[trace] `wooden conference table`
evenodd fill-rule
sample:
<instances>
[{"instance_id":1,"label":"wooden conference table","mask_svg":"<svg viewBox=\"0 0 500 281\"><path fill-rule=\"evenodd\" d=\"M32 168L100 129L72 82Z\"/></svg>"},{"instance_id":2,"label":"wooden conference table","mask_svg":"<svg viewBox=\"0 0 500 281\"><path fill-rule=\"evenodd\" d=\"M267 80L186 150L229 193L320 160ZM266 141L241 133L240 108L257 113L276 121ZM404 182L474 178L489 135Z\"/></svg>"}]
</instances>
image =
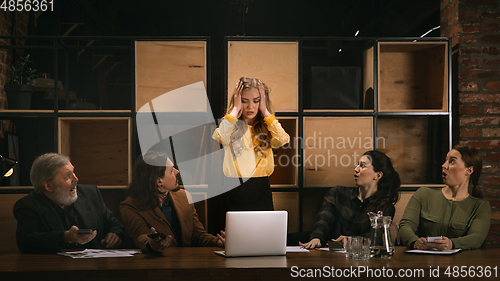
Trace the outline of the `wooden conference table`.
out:
<instances>
[{"instance_id":1,"label":"wooden conference table","mask_svg":"<svg viewBox=\"0 0 500 281\"><path fill-rule=\"evenodd\" d=\"M308 253L289 253L285 256L225 258L216 255L212 252L220 248L172 248L164 255L137 254L132 257L122 257L87 259L76 259L55 255L38 255L0 252L0 280L64 280L68 281L79 280L138 280L238 280L303 280L333 278L338 279L365 280L378 276L382 278L392 273L392 280L430 280L430 271L433 270L433 276L439 275L435 280L450 278L454 280L464 279L471 280L471 274L484 276L480 280L498 280L500 263L500 248L493 248L465 251L452 255L429 255L404 253L405 247L396 247L396 251L391 260L371 259L363 261L348 259L342 253L313 250Z\"/></svg>"}]
</instances>

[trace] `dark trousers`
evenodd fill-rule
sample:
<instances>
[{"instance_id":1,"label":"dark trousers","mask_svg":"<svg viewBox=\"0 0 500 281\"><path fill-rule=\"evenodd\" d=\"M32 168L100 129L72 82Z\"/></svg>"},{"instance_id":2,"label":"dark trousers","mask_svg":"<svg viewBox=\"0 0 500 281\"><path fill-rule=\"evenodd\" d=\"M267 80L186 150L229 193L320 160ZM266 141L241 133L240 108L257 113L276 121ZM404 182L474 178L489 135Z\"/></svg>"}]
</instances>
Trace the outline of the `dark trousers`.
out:
<instances>
[{"instance_id":1,"label":"dark trousers","mask_svg":"<svg viewBox=\"0 0 500 281\"><path fill-rule=\"evenodd\" d=\"M273 211L274 209L271 189L269 181L269 177L258 177L256 178L250 178L238 186L224 193L225 200L228 211ZM231 178L226 178L226 184L232 183L234 184L235 179Z\"/></svg>"}]
</instances>

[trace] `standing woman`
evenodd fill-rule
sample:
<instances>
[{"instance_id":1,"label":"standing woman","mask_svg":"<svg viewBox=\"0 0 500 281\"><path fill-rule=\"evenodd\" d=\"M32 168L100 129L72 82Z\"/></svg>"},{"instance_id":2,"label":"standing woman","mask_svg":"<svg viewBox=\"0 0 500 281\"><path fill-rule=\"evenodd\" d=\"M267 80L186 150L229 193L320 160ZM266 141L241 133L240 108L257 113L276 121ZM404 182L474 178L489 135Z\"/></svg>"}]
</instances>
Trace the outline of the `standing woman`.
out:
<instances>
[{"instance_id":1,"label":"standing woman","mask_svg":"<svg viewBox=\"0 0 500 281\"><path fill-rule=\"evenodd\" d=\"M478 184L482 168L482 158L477 149L468 145L462 145L450 150L442 167L442 177L446 186L442 188L432 188L422 187L417 190L407 204L400 226L400 236L404 244L409 248L424 250L428 249L449 250L454 248L469 249L475 249L480 247L484 241L490 228L491 208L488 201L484 200ZM444 236L434 242L427 242L427 236ZM472 189L469 195L469 188L472 183Z\"/></svg>"},{"instance_id":2,"label":"standing woman","mask_svg":"<svg viewBox=\"0 0 500 281\"><path fill-rule=\"evenodd\" d=\"M271 190L269 180L269 176L274 172L274 161L272 149L279 147L289 142L289 136L275 118L272 103L269 96L269 88L260 80L249 77L242 77L238 81L228 106L227 111L219 127L214 133L212 138L219 141L224 147L225 153L223 171L226 177L225 182L225 190L224 197L229 211L245 211L274 210Z\"/></svg>"},{"instance_id":3,"label":"standing woman","mask_svg":"<svg viewBox=\"0 0 500 281\"><path fill-rule=\"evenodd\" d=\"M354 180L356 187L351 187L337 186L330 189L325 197L318 215L318 219L314 226L309 238L310 242L304 243L299 242L299 245L307 249L319 247L326 244L330 239L335 239L335 241L344 242L345 236L356 236L360 235L368 237L370 234L371 226L367 213L382 211L384 216L389 216L394 217L395 211L394 206L399 199L400 183L400 179L399 174L395 170L389 158L382 152L373 150L365 152L359 160L357 165L354 170Z\"/></svg>"}]
</instances>

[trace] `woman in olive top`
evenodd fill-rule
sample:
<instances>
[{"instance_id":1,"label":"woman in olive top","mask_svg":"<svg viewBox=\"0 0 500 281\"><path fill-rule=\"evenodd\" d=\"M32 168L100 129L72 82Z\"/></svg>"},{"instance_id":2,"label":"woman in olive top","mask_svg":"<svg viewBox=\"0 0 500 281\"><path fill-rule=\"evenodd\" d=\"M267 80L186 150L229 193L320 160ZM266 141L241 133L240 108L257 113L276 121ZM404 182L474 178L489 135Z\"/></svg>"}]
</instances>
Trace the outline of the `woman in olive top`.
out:
<instances>
[{"instance_id":1,"label":"woman in olive top","mask_svg":"<svg viewBox=\"0 0 500 281\"><path fill-rule=\"evenodd\" d=\"M407 247L422 250L428 249L449 250L454 248L469 249L479 248L483 243L489 231L491 214L489 202L483 199L478 183L482 167L482 157L476 149L467 145L456 147L448 152L445 162L442 166L442 175L445 187L438 189L423 187L417 190L409 201L400 224L400 235L403 242ZM443 236L443 240L435 240L435 242L427 242L428 236ZM469 195L469 186L471 182L473 187Z\"/></svg>"},{"instance_id":2,"label":"woman in olive top","mask_svg":"<svg viewBox=\"0 0 500 281\"><path fill-rule=\"evenodd\" d=\"M212 138L219 141L224 147L225 153L223 165L223 171L226 177L224 183L225 192L224 196L228 210L233 211L266 211L274 209L269 177L274 172L274 161L272 148L277 148L289 142L289 137L273 114L273 106L269 96L270 90L263 82L255 78L247 77L241 77L238 82L228 105L227 111L220 125L213 134Z\"/></svg>"}]
</instances>

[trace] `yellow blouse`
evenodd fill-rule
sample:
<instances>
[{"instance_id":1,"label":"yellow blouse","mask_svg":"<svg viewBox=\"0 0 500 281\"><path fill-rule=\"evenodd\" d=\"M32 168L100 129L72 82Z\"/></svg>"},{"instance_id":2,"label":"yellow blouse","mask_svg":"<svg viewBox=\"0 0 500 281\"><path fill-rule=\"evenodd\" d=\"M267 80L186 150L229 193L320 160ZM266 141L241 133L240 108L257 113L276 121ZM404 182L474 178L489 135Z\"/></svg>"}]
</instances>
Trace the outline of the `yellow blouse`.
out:
<instances>
[{"instance_id":1,"label":"yellow blouse","mask_svg":"<svg viewBox=\"0 0 500 281\"><path fill-rule=\"evenodd\" d=\"M225 157L224 155L223 170L225 176L234 178L241 177L245 178L252 177L261 177L270 176L274 170L274 160L272 148L276 148L288 143L290 139L289 135L285 132L280 123L276 120L274 114L263 119L272 135L271 145L265 149L265 156L255 152L254 148L258 145L258 138L256 138L252 126L248 126L248 130L246 130L241 140L243 148L238 150L236 157L233 155L231 145L231 135L234 131L234 127L239 120L228 113L223 119L219 127L213 133L212 138L219 141L224 147ZM233 143L233 152L235 146Z\"/></svg>"}]
</instances>

